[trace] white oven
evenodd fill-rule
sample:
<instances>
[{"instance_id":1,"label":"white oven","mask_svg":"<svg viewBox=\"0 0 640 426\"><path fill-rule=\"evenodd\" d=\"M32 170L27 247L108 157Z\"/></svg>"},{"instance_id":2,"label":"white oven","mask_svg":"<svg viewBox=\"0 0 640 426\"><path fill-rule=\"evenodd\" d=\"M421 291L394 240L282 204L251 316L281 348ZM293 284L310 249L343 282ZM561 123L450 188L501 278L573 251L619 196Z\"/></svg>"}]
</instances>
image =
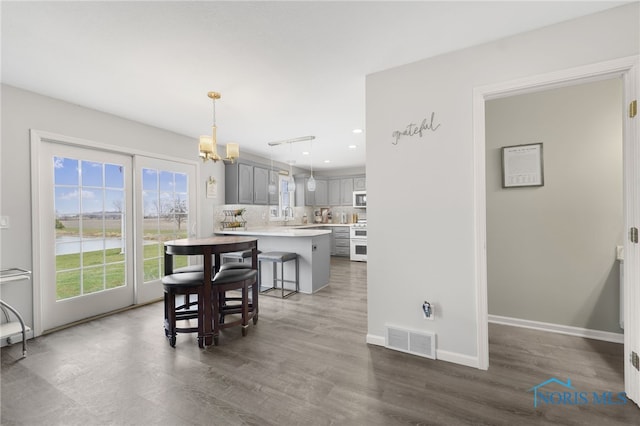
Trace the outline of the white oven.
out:
<instances>
[{"instance_id":1,"label":"white oven","mask_svg":"<svg viewBox=\"0 0 640 426\"><path fill-rule=\"evenodd\" d=\"M360 222L353 224L350 228L350 260L355 261L367 261L367 233L366 222Z\"/></svg>"}]
</instances>

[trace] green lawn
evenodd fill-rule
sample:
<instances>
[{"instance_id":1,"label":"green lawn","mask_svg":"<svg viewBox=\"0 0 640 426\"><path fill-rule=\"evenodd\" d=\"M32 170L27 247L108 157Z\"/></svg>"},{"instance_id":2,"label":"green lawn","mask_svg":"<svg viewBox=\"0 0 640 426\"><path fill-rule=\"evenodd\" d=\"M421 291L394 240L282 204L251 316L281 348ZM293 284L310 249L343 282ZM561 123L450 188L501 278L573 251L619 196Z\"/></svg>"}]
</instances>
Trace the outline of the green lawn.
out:
<instances>
[{"instance_id":1,"label":"green lawn","mask_svg":"<svg viewBox=\"0 0 640 426\"><path fill-rule=\"evenodd\" d=\"M60 255L56 256L56 278L57 300L59 300L113 288L125 285L126 278L125 269L125 256L118 247L113 249L101 250L88 252ZM144 245L144 282L157 279L163 276L164 268L163 243ZM184 256L174 256L174 268L188 265L188 258Z\"/></svg>"}]
</instances>

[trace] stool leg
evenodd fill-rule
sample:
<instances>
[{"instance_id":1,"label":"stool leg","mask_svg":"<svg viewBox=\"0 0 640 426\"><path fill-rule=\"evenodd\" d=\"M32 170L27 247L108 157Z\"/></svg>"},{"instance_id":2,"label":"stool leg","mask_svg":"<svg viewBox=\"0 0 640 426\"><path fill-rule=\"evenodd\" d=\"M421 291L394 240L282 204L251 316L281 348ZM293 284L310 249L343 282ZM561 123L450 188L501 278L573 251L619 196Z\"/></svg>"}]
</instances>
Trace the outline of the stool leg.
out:
<instances>
[{"instance_id":1,"label":"stool leg","mask_svg":"<svg viewBox=\"0 0 640 426\"><path fill-rule=\"evenodd\" d=\"M198 306L198 320L197 318L198 324L198 345L201 349L205 347L205 336L204 329L205 331L204 325L205 321L204 314L204 297L203 290L200 290L197 296L198 298L197 302Z\"/></svg>"},{"instance_id":2,"label":"stool leg","mask_svg":"<svg viewBox=\"0 0 640 426\"><path fill-rule=\"evenodd\" d=\"M248 307L248 297L249 299L248 290L248 283L246 280L243 284L242 289L242 335L243 337L247 335L249 310Z\"/></svg>"},{"instance_id":3,"label":"stool leg","mask_svg":"<svg viewBox=\"0 0 640 426\"><path fill-rule=\"evenodd\" d=\"M299 292L299 257L297 256L295 260L295 284L296 293Z\"/></svg>"},{"instance_id":4,"label":"stool leg","mask_svg":"<svg viewBox=\"0 0 640 426\"><path fill-rule=\"evenodd\" d=\"M169 341L171 347L175 347L176 339L176 324L175 301L175 297L176 295L172 292L165 292L165 333Z\"/></svg>"},{"instance_id":5,"label":"stool leg","mask_svg":"<svg viewBox=\"0 0 640 426\"><path fill-rule=\"evenodd\" d=\"M252 306L253 322L254 326L258 321L259 307L258 300L259 302L259 282L255 281L254 281L252 285Z\"/></svg>"},{"instance_id":6,"label":"stool leg","mask_svg":"<svg viewBox=\"0 0 640 426\"><path fill-rule=\"evenodd\" d=\"M214 345L218 345L220 328L220 322L219 318L220 314L220 294L218 286L214 285L212 289L212 300L213 308L212 306L213 314L213 339Z\"/></svg>"},{"instance_id":7,"label":"stool leg","mask_svg":"<svg viewBox=\"0 0 640 426\"><path fill-rule=\"evenodd\" d=\"M282 285L281 293L281 297L284 298L285 290L284 284L285 282L284 267L285 263L284 261L280 263L281 267L281 287Z\"/></svg>"},{"instance_id":8,"label":"stool leg","mask_svg":"<svg viewBox=\"0 0 640 426\"><path fill-rule=\"evenodd\" d=\"M276 289L277 289L277 263L275 262L273 262L273 288Z\"/></svg>"}]
</instances>

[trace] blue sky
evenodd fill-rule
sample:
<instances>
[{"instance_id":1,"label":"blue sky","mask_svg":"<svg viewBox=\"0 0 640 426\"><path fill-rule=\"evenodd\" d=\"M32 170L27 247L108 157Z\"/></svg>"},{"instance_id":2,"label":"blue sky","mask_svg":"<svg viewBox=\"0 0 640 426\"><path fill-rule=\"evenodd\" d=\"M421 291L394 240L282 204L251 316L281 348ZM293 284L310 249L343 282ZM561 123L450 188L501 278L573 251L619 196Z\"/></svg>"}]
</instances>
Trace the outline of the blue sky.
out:
<instances>
[{"instance_id":1,"label":"blue sky","mask_svg":"<svg viewBox=\"0 0 640 426\"><path fill-rule=\"evenodd\" d=\"M56 215L79 214L81 204L83 213L106 212L114 212L121 211L121 206L124 206L124 177L125 169L121 165L80 160L62 157L54 157L54 190ZM187 187L187 174L160 171L149 169L143 169L142 181L145 215L157 212L158 199L162 203L170 202L174 199L186 199Z\"/></svg>"}]
</instances>

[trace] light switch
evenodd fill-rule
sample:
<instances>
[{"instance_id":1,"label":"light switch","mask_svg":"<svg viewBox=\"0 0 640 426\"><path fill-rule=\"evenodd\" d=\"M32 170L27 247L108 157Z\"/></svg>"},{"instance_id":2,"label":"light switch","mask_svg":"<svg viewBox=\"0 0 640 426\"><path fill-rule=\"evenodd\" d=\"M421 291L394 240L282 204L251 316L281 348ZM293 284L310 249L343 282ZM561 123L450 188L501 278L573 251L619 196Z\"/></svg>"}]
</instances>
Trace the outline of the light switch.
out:
<instances>
[{"instance_id":1,"label":"light switch","mask_svg":"<svg viewBox=\"0 0 640 426\"><path fill-rule=\"evenodd\" d=\"M0 229L5 229L9 228L9 217L7 216L0 216Z\"/></svg>"}]
</instances>

